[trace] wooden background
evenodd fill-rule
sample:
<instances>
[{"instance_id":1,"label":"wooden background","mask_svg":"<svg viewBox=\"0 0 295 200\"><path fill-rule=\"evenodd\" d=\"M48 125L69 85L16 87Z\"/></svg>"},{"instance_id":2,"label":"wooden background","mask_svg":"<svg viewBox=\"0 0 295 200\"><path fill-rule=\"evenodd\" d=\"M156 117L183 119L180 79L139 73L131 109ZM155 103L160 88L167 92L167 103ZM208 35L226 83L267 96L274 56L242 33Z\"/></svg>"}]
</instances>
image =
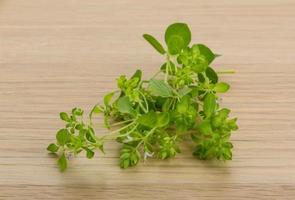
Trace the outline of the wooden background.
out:
<instances>
[{"instance_id":1,"label":"wooden background","mask_svg":"<svg viewBox=\"0 0 295 200\"><path fill-rule=\"evenodd\" d=\"M190 0L172 0L150 1L128 0L0 0L0 199L244 199L295 199L295 60L295 0L218 0L212 1ZM232 90L223 97L223 105L233 109L232 116L239 116L240 130L233 136L234 150L234 160L226 163L198 161L191 156L192 147L184 147L182 154L168 161L151 160L132 169L122 170L118 167L118 145L114 143L107 143L105 156L99 154L95 160L88 160L83 156L71 161L69 170L61 175L56 166L56 160L45 151L47 144L55 139L55 131L63 125L58 119L58 113L79 106L87 110L97 102L101 100L104 93L115 88L115 80L121 73L130 75L138 68L142 68L147 78L155 72L163 60L141 37L142 33L150 33L162 39L166 25L176 21L189 23L193 34L193 41L204 43L223 56L217 59L213 66L219 69L236 69L236 74L223 76L222 80L232 83ZM104 128L99 128L98 133L104 132Z\"/></svg>"}]
</instances>

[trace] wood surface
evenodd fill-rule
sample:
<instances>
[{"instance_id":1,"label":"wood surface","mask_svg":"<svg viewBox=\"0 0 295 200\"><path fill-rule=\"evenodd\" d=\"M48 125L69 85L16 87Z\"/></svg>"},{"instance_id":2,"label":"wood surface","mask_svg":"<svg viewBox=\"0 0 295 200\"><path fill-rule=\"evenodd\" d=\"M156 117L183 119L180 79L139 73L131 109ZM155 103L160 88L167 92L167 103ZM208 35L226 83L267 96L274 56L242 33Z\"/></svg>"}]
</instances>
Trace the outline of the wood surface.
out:
<instances>
[{"instance_id":1,"label":"wood surface","mask_svg":"<svg viewBox=\"0 0 295 200\"><path fill-rule=\"evenodd\" d=\"M129 0L0 0L0 199L164 199L295 199L295 39L295 0L216 0L212 1L190 0L171 0L151 1ZM93 105L101 100L104 93L116 87L115 80L120 74L130 75L138 68L142 68L147 78L156 71L164 59L141 38L143 33L150 33L163 40L164 31L167 25L176 21L189 23L193 34L193 41L206 44L216 52L223 55L213 65L218 69L233 69L238 72L233 75L226 75L221 78L232 85L231 91L223 96L223 105L233 109L232 116L238 116L240 130L233 135L234 157L230 162L201 161L191 157L192 146L183 147L182 154L168 161L150 160L134 168L123 170L118 167L118 144L110 143L106 145L106 155L99 154L94 160L87 160L83 155L71 161L68 171L62 174L57 170L55 158L47 153L45 149L48 143L54 141L56 130L63 125L58 118L59 111L68 111L76 105L88 110ZM97 129L98 135L106 131L102 126Z\"/></svg>"}]
</instances>

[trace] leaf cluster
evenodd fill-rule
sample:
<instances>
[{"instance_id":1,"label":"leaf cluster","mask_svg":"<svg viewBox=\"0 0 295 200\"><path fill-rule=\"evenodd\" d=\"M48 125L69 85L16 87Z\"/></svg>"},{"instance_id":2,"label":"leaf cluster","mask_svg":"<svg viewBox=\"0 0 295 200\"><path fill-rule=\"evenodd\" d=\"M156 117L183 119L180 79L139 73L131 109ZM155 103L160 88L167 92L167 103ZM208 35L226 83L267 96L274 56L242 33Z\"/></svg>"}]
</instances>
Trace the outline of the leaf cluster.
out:
<instances>
[{"instance_id":1,"label":"leaf cluster","mask_svg":"<svg viewBox=\"0 0 295 200\"><path fill-rule=\"evenodd\" d=\"M111 139L121 143L120 158L120 167L125 168L137 165L142 160L146 160L151 157L162 159L166 159L174 157L181 152L180 144L186 136L195 144L193 155L200 159L211 159L228 160L232 159L232 150L233 146L230 140L231 132L237 130L236 118L229 118L230 109L220 107L218 94L227 92L230 88L229 83L219 82L218 73L212 68L211 64L218 55L213 53L205 44L191 44L191 32L186 23L174 23L167 28L165 34L166 49L154 36L147 34L143 35L144 39L158 52L164 56L164 63L159 67L159 72L149 79L143 79L142 71L138 70L130 77L123 75L117 79L118 90L109 93L104 96L103 103L94 106L86 120L83 120L83 111L78 108L74 108L71 113L60 113L60 117L65 123L65 127L56 133L56 142L49 145L47 149L51 152L60 154L58 165L63 172L67 167L67 160L70 155L76 155L83 151L88 158L92 158L96 149L103 152L103 146L106 141ZM94 116L101 113L104 117L104 124L110 131L102 137L97 137L94 128Z\"/></svg>"}]
</instances>

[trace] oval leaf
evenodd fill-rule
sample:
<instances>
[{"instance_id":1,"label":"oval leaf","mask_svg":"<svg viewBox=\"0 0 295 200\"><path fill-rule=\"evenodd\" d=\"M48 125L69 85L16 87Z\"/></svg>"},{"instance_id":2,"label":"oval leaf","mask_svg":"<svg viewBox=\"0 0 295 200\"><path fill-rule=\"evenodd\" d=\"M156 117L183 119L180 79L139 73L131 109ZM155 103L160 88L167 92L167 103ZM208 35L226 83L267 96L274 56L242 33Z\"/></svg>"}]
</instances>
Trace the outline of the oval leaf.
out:
<instances>
[{"instance_id":1,"label":"oval leaf","mask_svg":"<svg viewBox=\"0 0 295 200\"><path fill-rule=\"evenodd\" d=\"M206 72L205 72L207 77L208 77L211 82L215 84L216 83L218 82L218 76L216 72L210 67L209 66L206 70Z\"/></svg>"},{"instance_id":2,"label":"oval leaf","mask_svg":"<svg viewBox=\"0 0 295 200\"><path fill-rule=\"evenodd\" d=\"M142 71L140 70L136 70L136 72L132 75L131 79L136 78L138 78L139 82L141 80L142 76Z\"/></svg>"},{"instance_id":3,"label":"oval leaf","mask_svg":"<svg viewBox=\"0 0 295 200\"><path fill-rule=\"evenodd\" d=\"M70 120L70 119L67 113L63 112L61 112L60 115L60 119L64 121L69 122Z\"/></svg>"},{"instance_id":4,"label":"oval leaf","mask_svg":"<svg viewBox=\"0 0 295 200\"><path fill-rule=\"evenodd\" d=\"M224 82L220 82L220 83L215 84L214 89L215 91L220 93L224 93L228 91L230 87L230 85Z\"/></svg>"},{"instance_id":5,"label":"oval leaf","mask_svg":"<svg viewBox=\"0 0 295 200\"><path fill-rule=\"evenodd\" d=\"M114 94L114 92L113 92L106 94L104 97L104 103L106 107L110 105L109 104Z\"/></svg>"},{"instance_id":6,"label":"oval leaf","mask_svg":"<svg viewBox=\"0 0 295 200\"><path fill-rule=\"evenodd\" d=\"M203 110L207 118L211 116L215 111L216 107L216 99L214 94L210 93L209 93L205 96Z\"/></svg>"},{"instance_id":7,"label":"oval leaf","mask_svg":"<svg viewBox=\"0 0 295 200\"><path fill-rule=\"evenodd\" d=\"M169 97L173 96L172 90L170 86L162 80L151 79L149 82L149 84L148 89L153 96Z\"/></svg>"},{"instance_id":8,"label":"oval leaf","mask_svg":"<svg viewBox=\"0 0 295 200\"><path fill-rule=\"evenodd\" d=\"M162 45L152 36L148 34L144 34L143 36L145 40L149 42L160 54L164 54L166 53Z\"/></svg>"},{"instance_id":9,"label":"oval leaf","mask_svg":"<svg viewBox=\"0 0 295 200\"><path fill-rule=\"evenodd\" d=\"M205 120L201 122L197 127L198 130L201 134L208 135L213 133L210 121L206 120Z\"/></svg>"},{"instance_id":10,"label":"oval leaf","mask_svg":"<svg viewBox=\"0 0 295 200\"><path fill-rule=\"evenodd\" d=\"M155 126L157 123L157 114L155 112L151 111L152 112L149 112L143 115L138 118L138 123L147 127L151 128L155 127Z\"/></svg>"},{"instance_id":11,"label":"oval leaf","mask_svg":"<svg viewBox=\"0 0 295 200\"><path fill-rule=\"evenodd\" d=\"M157 114L157 126L160 127L164 127L169 124L170 121L170 117L168 112L165 112Z\"/></svg>"},{"instance_id":12,"label":"oval leaf","mask_svg":"<svg viewBox=\"0 0 295 200\"><path fill-rule=\"evenodd\" d=\"M87 148L86 151L86 155L88 159L89 159L93 158L95 153L93 153L95 152Z\"/></svg>"},{"instance_id":13,"label":"oval leaf","mask_svg":"<svg viewBox=\"0 0 295 200\"><path fill-rule=\"evenodd\" d=\"M206 46L202 44L196 44L198 45L193 45L193 47L191 48L197 47L201 55L205 56L205 57L208 62L209 65L215 58L216 57L214 53Z\"/></svg>"},{"instance_id":14,"label":"oval leaf","mask_svg":"<svg viewBox=\"0 0 295 200\"><path fill-rule=\"evenodd\" d=\"M51 152L52 153L53 153L57 152L59 148L56 144L52 143L47 147L47 150Z\"/></svg>"},{"instance_id":15,"label":"oval leaf","mask_svg":"<svg viewBox=\"0 0 295 200\"><path fill-rule=\"evenodd\" d=\"M70 138L70 134L68 130L66 129L61 129L57 132L56 137L58 144L63 145L64 145L68 142Z\"/></svg>"},{"instance_id":16,"label":"oval leaf","mask_svg":"<svg viewBox=\"0 0 295 200\"><path fill-rule=\"evenodd\" d=\"M132 114L133 112L133 108L131 103L129 99L129 97L125 96L124 97L120 97L118 100L117 104L118 110L122 113Z\"/></svg>"},{"instance_id":17,"label":"oval leaf","mask_svg":"<svg viewBox=\"0 0 295 200\"><path fill-rule=\"evenodd\" d=\"M183 49L188 46L191 40L191 33L189 27L184 23L173 23L175 24L171 24L166 30L165 35L165 41L168 47L170 54L174 55L177 54Z\"/></svg>"},{"instance_id":18,"label":"oval leaf","mask_svg":"<svg viewBox=\"0 0 295 200\"><path fill-rule=\"evenodd\" d=\"M63 155L58 159L58 166L60 170L61 172L62 170L62 172L66 170L67 166L67 160L65 154L61 154Z\"/></svg>"}]
</instances>

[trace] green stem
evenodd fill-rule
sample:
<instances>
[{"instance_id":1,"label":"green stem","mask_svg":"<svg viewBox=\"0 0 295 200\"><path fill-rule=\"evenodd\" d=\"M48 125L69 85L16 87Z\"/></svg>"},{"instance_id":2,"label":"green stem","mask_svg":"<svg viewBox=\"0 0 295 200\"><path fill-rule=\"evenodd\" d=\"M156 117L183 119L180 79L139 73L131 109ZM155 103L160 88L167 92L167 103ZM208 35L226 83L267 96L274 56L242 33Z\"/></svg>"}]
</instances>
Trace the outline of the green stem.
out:
<instances>
[{"instance_id":1,"label":"green stem","mask_svg":"<svg viewBox=\"0 0 295 200\"><path fill-rule=\"evenodd\" d=\"M166 61L166 67L165 78L165 82L168 83L168 78L170 67L170 56L167 52Z\"/></svg>"},{"instance_id":2,"label":"green stem","mask_svg":"<svg viewBox=\"0 0 295 200\"><path fill-rule=\"evenodd\" d=\"M129 119L131 120L127 120L115 123L109 125L113 126L116 126L121 125L132 121L135 119Z\"/></svg>"},{"instance_id":3,"label":"green stem","mask_svg":"<svg viewBox=\"0 0 295 200\"><path fill-rule=\"evenodd\" d=\"M122 135L121 136L119 132L115 133L117 134L109 135L107 135L103 138L106 139L115 139L120 137L124 137L129 135L131 133L137 128L138 124L136 124L131 130L127 132Z\"/></svg>"},{"instance_id":4,"label":"green stem","mask_svg":"<svg viewBox=\"0 0 295 200\"><path fill-rule=\"evenodd\" d=\"M148 103L145 96L142 92L138 91L141 96L143 97L146 107L146 114L149 110L149 108Z\"/></svg>"},{"instance_id":5,"label":"green stem","mask_svg":"<svg viewBox=\"0 0 295 200\"><path fill-rule=\"evenodd\" d=\"M140 101L138 102L141 109L146 113L148 112L145 107L144 107Z\"/></svg>"},{"instance_id":6,"label":"green stem","mask_svg":"<svg viewBox=\"0 0 295 200\"><path fill-rule=\"evenodd\" d=\"M151 79L154 79L161 71L160 69L158 72L153 75ZM147 80L147 82L148 82L148 81Z\"/></svg>"},{"instance_id":7,"label":"green stem","mask_svg":"<svg viewBox=\"0 0 295 200\"><path fill-rule=\"evenodd\" d=\"M139 142L135 149L136 149L143 143L144 143L147 138L155 131L156 127L155 127L149 131L146 136L143 137L142 141Z\"/></svg>"},{"instance_id":8,"label":"green stem","mask_svg":"<svg viewBox=\"0 0 295 200\"><path fill-rule=\"evenodd\" d=\"M108 137L112 136L112 134L118 135L116 134L123 130L135 124L137 122L133 121L133 122L128 124L129 125L124 126L121 128L108 133L108 134L103 136L101 139L103 140L107 138Z\"/></svg>"},{"instance_id":9,"label":"green stem","mask_svg":"<svg viewBox=\"0 0 295 200\"><path fill-rule=\"evenodd\" d=\"M224 70L220 71L217 71L218 74L233 74L236 72L233 70Z\"/></svg>"}]
</instances>

